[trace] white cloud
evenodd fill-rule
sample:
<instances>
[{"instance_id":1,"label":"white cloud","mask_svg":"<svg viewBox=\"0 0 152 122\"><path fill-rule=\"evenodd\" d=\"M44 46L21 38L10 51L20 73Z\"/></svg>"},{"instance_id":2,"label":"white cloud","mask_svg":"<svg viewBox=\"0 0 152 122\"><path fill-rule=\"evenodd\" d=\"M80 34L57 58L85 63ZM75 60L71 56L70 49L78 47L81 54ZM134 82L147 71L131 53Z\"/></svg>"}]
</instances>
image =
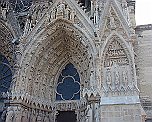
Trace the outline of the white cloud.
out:
<instances>
[{"instance_id":1,"label":"white cloud","mask_svg":"<svg viewBox=\"0 0 152 122\"><path fill-rule=\"evenodd\" d=\"M150 24L152 24L152 0L136 0L136 21L137 25Z\"/></svg>"}]
</instances>

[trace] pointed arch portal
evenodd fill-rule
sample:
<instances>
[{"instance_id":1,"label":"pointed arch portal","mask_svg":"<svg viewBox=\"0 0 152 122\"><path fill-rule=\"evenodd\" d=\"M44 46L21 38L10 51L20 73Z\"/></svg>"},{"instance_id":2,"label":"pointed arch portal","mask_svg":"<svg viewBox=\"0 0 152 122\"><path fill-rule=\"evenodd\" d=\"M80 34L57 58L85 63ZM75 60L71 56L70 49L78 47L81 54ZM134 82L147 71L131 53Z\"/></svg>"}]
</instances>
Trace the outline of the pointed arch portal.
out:
<instances>
[{"instance_id":1,"label":"pointed arch portal","mask_svg":"<svg viewBox=\"0 0 152 122\"><path fill-rule=\"evenodd\" d=\"M57 117L57 122L76 122L76 115L74 111L60 111Z\"/></svg>"}]
</instances>

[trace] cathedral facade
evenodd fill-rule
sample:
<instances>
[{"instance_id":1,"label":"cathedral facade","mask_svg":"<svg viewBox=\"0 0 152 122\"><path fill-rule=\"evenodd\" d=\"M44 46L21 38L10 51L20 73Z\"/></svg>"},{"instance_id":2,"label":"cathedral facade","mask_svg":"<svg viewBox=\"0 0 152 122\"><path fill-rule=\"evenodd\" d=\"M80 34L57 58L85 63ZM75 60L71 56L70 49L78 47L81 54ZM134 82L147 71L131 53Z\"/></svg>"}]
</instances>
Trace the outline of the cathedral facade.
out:
<instances>
[{"instance_id":1,"label":"cathedral facade","mask_svg":"<svg viewBox=\"0 0 152 122\"><path fill-rule=\"evenodd\" d=\"M152 122L152 97L151 93L152 89L152 65L151 61L152 57L151 39L152 35L152 25L146 25L136 26L135 17L135 1L131 0L1 0L0 3L0 115L1 117L0 122Z\"/></svg>"}]
</instances>

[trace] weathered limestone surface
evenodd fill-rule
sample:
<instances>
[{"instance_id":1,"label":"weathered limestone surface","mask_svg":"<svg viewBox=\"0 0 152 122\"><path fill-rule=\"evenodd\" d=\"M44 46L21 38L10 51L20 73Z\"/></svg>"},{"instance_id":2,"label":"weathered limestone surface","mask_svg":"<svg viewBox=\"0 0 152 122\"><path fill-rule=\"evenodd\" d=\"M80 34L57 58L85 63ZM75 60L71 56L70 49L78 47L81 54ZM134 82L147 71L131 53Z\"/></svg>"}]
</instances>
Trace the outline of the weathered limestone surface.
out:
<instances>
[{"instance_id":1,"label":"weathered limestone surface","mask_svg":"<svg viewBox=\"0 0 152 122\"><path fill-rule=\"evenodd\" d=\"M145 107L144 103L152 101L152 96L150 93L152 87L151 83L152 75L152 39L152 29L137 28L135 34L135 1L129 0L44 0L34 0L28 7L23 5L28 3L18 4L14 6L7 1L3 0L0 5L0 43L1 45L0 52L12 62L13 79L10 90L7 94L6 97L9 103L3 112L3 121L10 122L56 122L60 112L73 111L76 116L76 122L145 122L146 112L148 117L151 117L150 109ZM65 89L67 90L73 81L77 84L76 87L80 87L69 97L66 92L65 92L69 99L64 99L62 92L58 92L58 86L61 91L65 91L58 85L63 83L66 78L69 79L68 84ZM66 74L65 71L67 64L73 64L72 69L68 70L72 75ZM141 106L140 99L143 104L143 109ZM76 94L80 96L75 99L75 98ZM77 76L77 80L73 78Z\"/></svg>"},{"instance_id":2,"label":"weathered limestone surface","mask_svg":"<svg viewBox=\"0 0 152 122\"><path fill-rule=\"evenodd\" d=\"M136 28L136 32L138 36L137 43L136 48L137 46L137 65L139 69L138 70L139 79L141 94L141 96L148 118L151 118L152 116L152 96L151 92L152 88L152 25L145 25L143 26L139 26Z\"/></svg>"},{"instance_id":3,"label":"weathered limestone surface","mask_svg":"<svg viewBox=\"0 0 152 122\"><path fill-rule=\"evenodd\" d=\"M141 122L141 118L143 118L139 115L141 115L141 111L139 105L108 105L106 106L102 106L101 109L101 122Z\"/></svg>"}]
</instances>

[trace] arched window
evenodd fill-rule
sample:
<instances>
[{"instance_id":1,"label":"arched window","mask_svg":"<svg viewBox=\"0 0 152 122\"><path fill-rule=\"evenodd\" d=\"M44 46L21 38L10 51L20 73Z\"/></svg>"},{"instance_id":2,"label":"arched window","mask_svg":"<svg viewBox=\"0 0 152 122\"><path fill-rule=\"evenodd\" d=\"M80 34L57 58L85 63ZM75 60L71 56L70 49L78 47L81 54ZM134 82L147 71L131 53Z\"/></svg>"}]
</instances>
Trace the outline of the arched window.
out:
<instances>
[{"instance_id":1,"label":"arched window","mask_svg":"<svg viewBox=\"0 0 152 122\"><path fill-rule=\"evenodd\" d=\"M56 91L56 100L79 100L80 98L80 78L78 73L77 70L72 63L69 63L69 65L68 63L62 71L58 79L58 81Z\"/></svg>"},{"instance_id":2,"label":"arched window","mask_svg":"<svg viewBox=\"0 0 152 122\"><path fill-rule=\"evenodd\" d=\"M0 117L0 121L5 121L1 119L5 117L2 115L4 108L4 100L6 100L6 96L3 94L5 93L9 90L12 79L12 73L8 60L4 56L0 54ZM2 118L1 117L2 116L3 116Z\"/></svg>"},{"instance_id":3,"label":"arched window","mask_svg":"<svg viewBox=\"0 0 152 122\"><path fill-rule=\"evenodd\" d=\"M5 92L7 92L10 86L12 79L12 73L8 60L7 60L5 56L4 58L4 56L0 54L0 93Z\"/></svg>"}]
</instances>

